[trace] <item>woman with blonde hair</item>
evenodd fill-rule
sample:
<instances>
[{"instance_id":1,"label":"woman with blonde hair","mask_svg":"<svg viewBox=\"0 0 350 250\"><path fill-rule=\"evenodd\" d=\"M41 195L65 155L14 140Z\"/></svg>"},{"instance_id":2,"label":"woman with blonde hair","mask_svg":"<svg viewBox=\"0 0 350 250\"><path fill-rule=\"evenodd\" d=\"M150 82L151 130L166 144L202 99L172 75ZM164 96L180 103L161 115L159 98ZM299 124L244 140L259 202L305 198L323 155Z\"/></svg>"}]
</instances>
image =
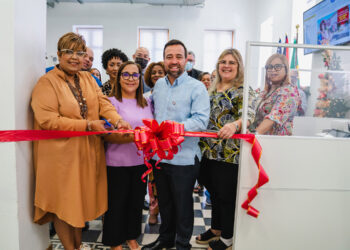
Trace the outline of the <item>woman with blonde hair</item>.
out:
<instances>
[{"instance_id":1,"label":"woman with blonde hair","mask_svg":"<svg viewBox=\"0 0 350 250\"><path fill-rule=\"evenodd\" d=\"M200 145L203 155L199 176L199 180L209 191L212 204L212 213L211 228L205 232L196 237L196 242L200 244L209 244L209 249L219 250L231 248L232 243L235 209L238 169L240 146L240 141L235 139L229 139L232 135L241 131L242 127L243 91L244 71L243 60L238 50L234 49L226 49L221 54L216 65L217 76L209 89L211 107L209 123L207 129L210 130L218 131L219 139L207 138L201 138ZM254 97L254 91L249 88L248 123L254 119L254 110L252 104Z\"/></svg>"},{"instance_id":2,"label":"woman with blonde hair","mask_svg":"<svg viewBox=\"0 0 350 250\"><path fill-rule=\"evenodd\" d=\"M94 219L104 214L107 209L107 182L105 156L103 142L100 136L93 135L89 136L44 140L34 142L34 165L36 182L34 207L34 223L42 224L52 221L59 238L66 250L83 249L91 249L87 246L81 245L81 232L86 222ZM95 131L106 131L104 126L105 122L100 117L106 118L117 127L130 128L129 124L124 121L107 98L103 95L96 82L89 72L81 71L83 60L86 53L85 41L81 35L70 32L62 36L58 41L57 52L59 63L55 68L40 78L33 91L31 105L34 112L34 129L39 130Z\"/></svg>"},{"instance_id":3,"label":"woman with blonde hair","mask_svg":"<svg viewBox=\"0 0 350 250\"><path fill-rule=\"evenodd\" d=\"M266 72L264 90L261 92L257 101L256 114L255 120L251 129L255 129L257 134L282 135L292 135L293 119L296 114L297 114L298 108L301 104L301 101L297 87L291 83L289 66L287 58L281 54L274 54L268 58L265 66Z\"/></svg>"}]
</instances>

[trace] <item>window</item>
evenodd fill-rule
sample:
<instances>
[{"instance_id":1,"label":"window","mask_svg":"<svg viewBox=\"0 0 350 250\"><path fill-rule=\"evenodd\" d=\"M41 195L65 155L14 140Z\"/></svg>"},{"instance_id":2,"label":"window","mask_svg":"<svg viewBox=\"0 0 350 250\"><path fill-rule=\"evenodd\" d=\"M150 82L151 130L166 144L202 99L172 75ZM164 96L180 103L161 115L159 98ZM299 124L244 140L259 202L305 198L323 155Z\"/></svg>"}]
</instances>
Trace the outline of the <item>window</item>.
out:
<instances>
[{"instance_id":1,"label":"window","mask_svg":"<svg viewBox=\"0 0 350 250\"><path fill-rule=\"evenodd\" d=\"M203 60L204 58L203 69L205 71L212 72L215 68L216 63L218 58L222 51L228 48L232 48L233 46L233 36L234 32L232 31L218 30L205 30L204 33L204 55Z\"/></svg>"},{"instance_id":2,"label":"window","mask_svg":"<svg viewBox=\"0 0 350 250\"><path fill-rule=\"evenodd\" d=\"M86 42L87 47L88 47L93 50L94 53L94 57L93 68L97 68L102 74L102 67L101 58L103 51L103 26L97 25L99 26L83 25L74 25L73 28L73 32L77 33L83 36Z\"/></svg>"},{"instance_id":3,"label":"window","mask_svg":"<svg viewBox=\"0 0 350 250\"><path fill-rule=\"evenodd\" d=\"M163 61L163 53L164 45L168 42L169 38L169 30L164 28L139 28L138 45L140 47L144 47L148 49L150 53L150 61L153 62Z\"/></svg>"}]
</instances>

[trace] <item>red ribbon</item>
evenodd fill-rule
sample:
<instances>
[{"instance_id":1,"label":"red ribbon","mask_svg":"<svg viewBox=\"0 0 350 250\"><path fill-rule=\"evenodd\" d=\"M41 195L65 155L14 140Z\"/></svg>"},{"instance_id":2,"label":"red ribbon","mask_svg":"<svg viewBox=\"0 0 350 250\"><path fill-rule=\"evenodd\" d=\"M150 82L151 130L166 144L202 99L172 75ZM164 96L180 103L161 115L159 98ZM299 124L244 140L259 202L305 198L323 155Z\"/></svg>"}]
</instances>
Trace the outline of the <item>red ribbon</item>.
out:
<instances>
[{"instance_id":1,"label":"red ribbon","mask_svg":"<svg viewBox=\"0 0 350 250\"><path fill-rule=\"evenodd\" d=\"M184 136L193 137L201 137L218 138L217 133L211 132L184 132L184 125L173 121L164 121L159 125L156 120L146 119L143 122L145 126L138 127L134 130L118 130L108 131L108 133L135 133L135 143L139 150L143 150L145 163L148 169L142 176L143 180L152 170L152 165L148 162L157 153L159 160L156 165L163 159L171 160L179 150L178 147L184 140ZM46 130L9 130L5 131L0 131L0 142L8 142L29 141L53 139L74 137L103 134L107 133L104 131L68 131ZM247 195L247 199L243 203L241 207L246 210L248 214L254 217L258 217L259 211L250 205L253 200L258 194L258 189L269 181L269 179L265 171L260 163L260 160L262 149L254 134L235 134L230 138L244 140L252 145L251 153L255 161L259 171L258 180L254 187L250 189Z\"/></svg>"}]
</instances>

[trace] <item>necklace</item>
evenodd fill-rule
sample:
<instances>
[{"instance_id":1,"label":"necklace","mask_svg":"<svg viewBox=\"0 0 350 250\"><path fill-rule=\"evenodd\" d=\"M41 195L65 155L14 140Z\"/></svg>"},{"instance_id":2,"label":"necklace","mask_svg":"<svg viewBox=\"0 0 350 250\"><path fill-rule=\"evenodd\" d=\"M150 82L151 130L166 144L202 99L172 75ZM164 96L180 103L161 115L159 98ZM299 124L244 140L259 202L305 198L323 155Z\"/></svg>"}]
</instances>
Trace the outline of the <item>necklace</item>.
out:
<instances>
[{"instance_id":1,"label":"necklace","mask_svg":"<svg viewBox=\"0 0 350 250\"><path fill-rule=\"evenodd\" d=\"M76 73L74 76L74 83L75 87L69 82L67 78L65 80L74 96L77 101L79 105L80 111L81 116L85 119L87 118L88 109L87 105L86 100L83 96L82 91L80 85L80 80Z\"/></svg>"}]
</instances>

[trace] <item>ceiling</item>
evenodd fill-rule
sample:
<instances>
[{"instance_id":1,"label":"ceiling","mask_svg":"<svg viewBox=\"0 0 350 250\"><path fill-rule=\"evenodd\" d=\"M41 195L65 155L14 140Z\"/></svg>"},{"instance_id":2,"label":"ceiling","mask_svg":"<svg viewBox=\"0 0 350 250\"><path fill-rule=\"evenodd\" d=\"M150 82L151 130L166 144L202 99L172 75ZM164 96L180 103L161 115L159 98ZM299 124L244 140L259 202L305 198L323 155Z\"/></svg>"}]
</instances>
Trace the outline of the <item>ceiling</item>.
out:
<instances>
[{"instance_id":1,"label":"ceiling","mask_svg":"<svg viewBox=\"0 0 350 250\"><path fill-rule=\"evenodd\" d=\"M47 0L47 6L51 8L54 8L56 4L58 4L62 2L71 3L83 4L88 3L119 3L140 4L145 4L163 6L194 6L203 7L204 5L205 0Z\"/></svg>"}]
</instances>

